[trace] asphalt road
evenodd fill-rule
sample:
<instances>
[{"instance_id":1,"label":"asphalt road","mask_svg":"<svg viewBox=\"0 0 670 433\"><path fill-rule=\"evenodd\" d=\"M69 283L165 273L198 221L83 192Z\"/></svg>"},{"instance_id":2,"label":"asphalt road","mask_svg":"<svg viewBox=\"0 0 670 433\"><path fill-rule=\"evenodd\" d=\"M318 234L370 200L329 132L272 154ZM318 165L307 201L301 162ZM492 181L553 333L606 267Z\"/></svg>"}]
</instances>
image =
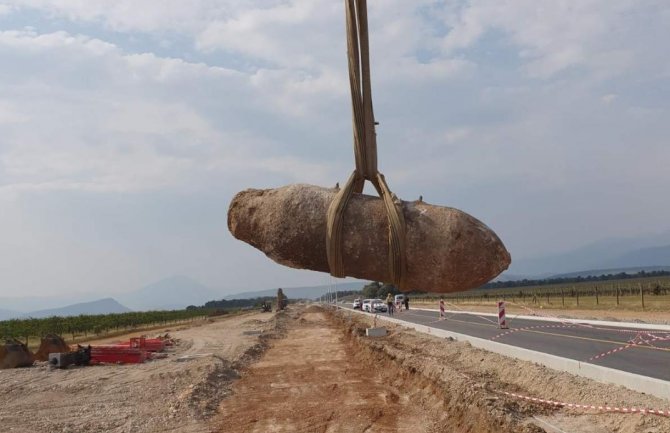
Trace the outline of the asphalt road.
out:
<instances>
[{"instance_id":1,"label":"asphalt road","mask_svg":"<svg viewBox=\"0 0 670 433\"><path fill-rule=\"evenodd\" d=\"M649 330L584 324L563 323L537 319L518 319L513 316L507 316L508 330L499 330L496 316L481 316L474 313L446 313L446 319L440 320L438 311L413 310L396 312L393 317L397 319L499 342L541 352L660 379L670 381L670 331ZM612 353L605 353L616 349L620 349Z\"/></svg>"}]
</instances>

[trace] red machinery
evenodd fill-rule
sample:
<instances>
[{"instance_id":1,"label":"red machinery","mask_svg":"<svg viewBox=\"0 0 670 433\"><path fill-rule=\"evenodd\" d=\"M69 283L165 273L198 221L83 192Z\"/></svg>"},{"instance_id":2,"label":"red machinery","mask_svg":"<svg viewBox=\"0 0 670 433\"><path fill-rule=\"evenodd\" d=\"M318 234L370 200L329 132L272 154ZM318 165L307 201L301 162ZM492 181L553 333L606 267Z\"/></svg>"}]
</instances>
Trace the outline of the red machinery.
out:
<instances>
[{"instance_id":1,"label":"red machinery","mask_svg":"<svg viewBox=\"0 0 670 433\"><path fill-rule=\"evenodd\" d=\"M164 351L169 340L158 338L135 337L126 342L120 342L112 345L98 346L91 347L91 364L110 363L122 364L129 363L142 363L148 359L152 359L152 353L160 352Z\"/></svg>"},{"instance_id":2,"label":"red machinery","mask_svg":"<svg viewBox=\"0 0 670 433\"><path fill-rule=\"evenodd\" d=\"M118 345L109 345L105 346L95 346L91 347L91 364L110 363L122 364L129 363L143 363L147 358L147 353L145 350Z\"/></svg>"},{"instance_id":3,"label":"red machinery","mask_svg":"<svg viewBox=\"0 0 670 433\"><path fill-rule=\"evenodd\" d=\"M139 337L137 338L131 338L129 344L131 348L136 348L143 349L149 352L162 352L165 348L165 341L161 339L151 339L143 337Z\"/></svg>"}]
</instances>

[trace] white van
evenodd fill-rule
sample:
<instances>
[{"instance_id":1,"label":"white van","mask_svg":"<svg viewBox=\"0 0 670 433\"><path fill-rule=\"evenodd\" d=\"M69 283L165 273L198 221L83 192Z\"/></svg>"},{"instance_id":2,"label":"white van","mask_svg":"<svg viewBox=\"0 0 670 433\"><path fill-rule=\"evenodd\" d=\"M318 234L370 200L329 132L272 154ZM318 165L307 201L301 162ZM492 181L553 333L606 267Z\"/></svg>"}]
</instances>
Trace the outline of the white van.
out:
<instances>
[{"instance_id":1,"label":"white van","mask_svg":"<svg viewBox=\"0 0 670 433\"><path fill-rule=\"evenodd\" d=\"M399 295L395 295L394 302L395 300L395 304L402 303L404 303L405 297L405 295L403 294L397 294Z\"/></svg>"}]
</instances>

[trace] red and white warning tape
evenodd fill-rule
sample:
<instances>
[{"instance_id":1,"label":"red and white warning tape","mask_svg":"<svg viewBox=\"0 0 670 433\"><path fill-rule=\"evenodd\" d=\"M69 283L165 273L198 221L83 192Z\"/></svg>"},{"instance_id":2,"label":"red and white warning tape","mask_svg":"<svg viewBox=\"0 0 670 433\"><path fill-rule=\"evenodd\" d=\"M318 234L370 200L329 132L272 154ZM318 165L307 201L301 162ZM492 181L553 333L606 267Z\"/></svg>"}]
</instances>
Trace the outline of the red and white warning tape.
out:
<instances>
[{"instance_id":1,"label":"red and white warning tape","mask_svg":"<svg viewBox=\"0 0 670 433\"><path fill-rule=\"evenodd\" d=\"M512 334L516 332L536 329L547 328L573 328L576 326L573 324L562 324L560 325L540 325L518 328L513 328L506 332L501 333L491 338L491 340L495 340L507 335Z\"/></svg>"},{"instance_id":2,"label":"red and white warning tape","mask_svg":"<svg viewBox=\"0 0 670 433\"><path fill-rule=\"evenodd\" d=\"M639 344L637 343L629 343L629 344L604 352L587 359L587 362L602 358L610 355L627 349L631 347L636 346Z\"/></svg>"},{"instance_id":3,"label":"red and white warning tape","mask_svg":"<svg viewBox=\"0 0 670 433\"><path fill-rule=\"evenodd\" d=\"M581 327L606 331L622 333L639 333L640 329L622 329L614 327L607 327L597 326L589 324L577 322L548 314L540 313L522 304L509 301L506 301L507 303L518 307L527 311L532 315L541 318L546 318L559 321L560 323L567 324L572 324ZM657 330L645 330L644 332L651 334L666 334L666 336L670 336L669 331Z\"/></svg>"},{"instance_id":4,"label":"red and white warning tape","mask_svg":"<svg viewBox=\"0 0 670 433\"><path fill-rule=\"evenodd\" d=\"M643 344L648 344L650 347L659 348L650 343L656 341L666 341L670 340L670 337L654 337L648 340L643 339L639 333L635 338L629 341L629 344L602 353L594 356L588 359L587 362L602 358L609 355L637 346L641 346Z\"/></svg>"},{"instance_id":5,"label":"red and white warning tape","mask_svg":"<svg viewBox=\"0 0 670 433\"><path fill-rule=\"evenodd\" d=\"M498 301L498 324L500 329L508 329L507 321L506 320L506 316L505 301Z\"/></svg>"},{"instance_id":6,"label":"red and white warning tape","mask_svg":"<svg viewBox=\"0 0 670 433\"><path fill-rule=\"evenodd\" d=\"M651 414L653 415L666 416L670 417L670 410L660 410L640 408L631 408L595 405L581 404L562 402L538 398L526 396L514 393L506 392L503 391L502 394L516 398L538 403L554 406L590 410L597 410L603 412L630 413Z\"/></svg>"}]
</instances>

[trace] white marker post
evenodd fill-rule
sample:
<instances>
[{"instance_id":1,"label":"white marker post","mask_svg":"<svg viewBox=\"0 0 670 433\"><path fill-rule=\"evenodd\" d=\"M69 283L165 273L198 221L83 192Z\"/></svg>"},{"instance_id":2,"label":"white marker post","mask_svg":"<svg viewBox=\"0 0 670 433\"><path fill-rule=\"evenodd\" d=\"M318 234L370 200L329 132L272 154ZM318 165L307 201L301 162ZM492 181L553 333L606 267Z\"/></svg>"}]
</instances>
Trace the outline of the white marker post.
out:
<instances>
[{"instance_id":1,"label":"white marker post","mask_svg":"<svg viewBox=\"0 0 670 433\"><path fill-rule=\"evenodd\" d=\"M508 329L508 327L506 321L505 306L505 302L503 301L499 301L498 304L498 320L499 328L502 329Z\"/></svg>"}]
</instances>

